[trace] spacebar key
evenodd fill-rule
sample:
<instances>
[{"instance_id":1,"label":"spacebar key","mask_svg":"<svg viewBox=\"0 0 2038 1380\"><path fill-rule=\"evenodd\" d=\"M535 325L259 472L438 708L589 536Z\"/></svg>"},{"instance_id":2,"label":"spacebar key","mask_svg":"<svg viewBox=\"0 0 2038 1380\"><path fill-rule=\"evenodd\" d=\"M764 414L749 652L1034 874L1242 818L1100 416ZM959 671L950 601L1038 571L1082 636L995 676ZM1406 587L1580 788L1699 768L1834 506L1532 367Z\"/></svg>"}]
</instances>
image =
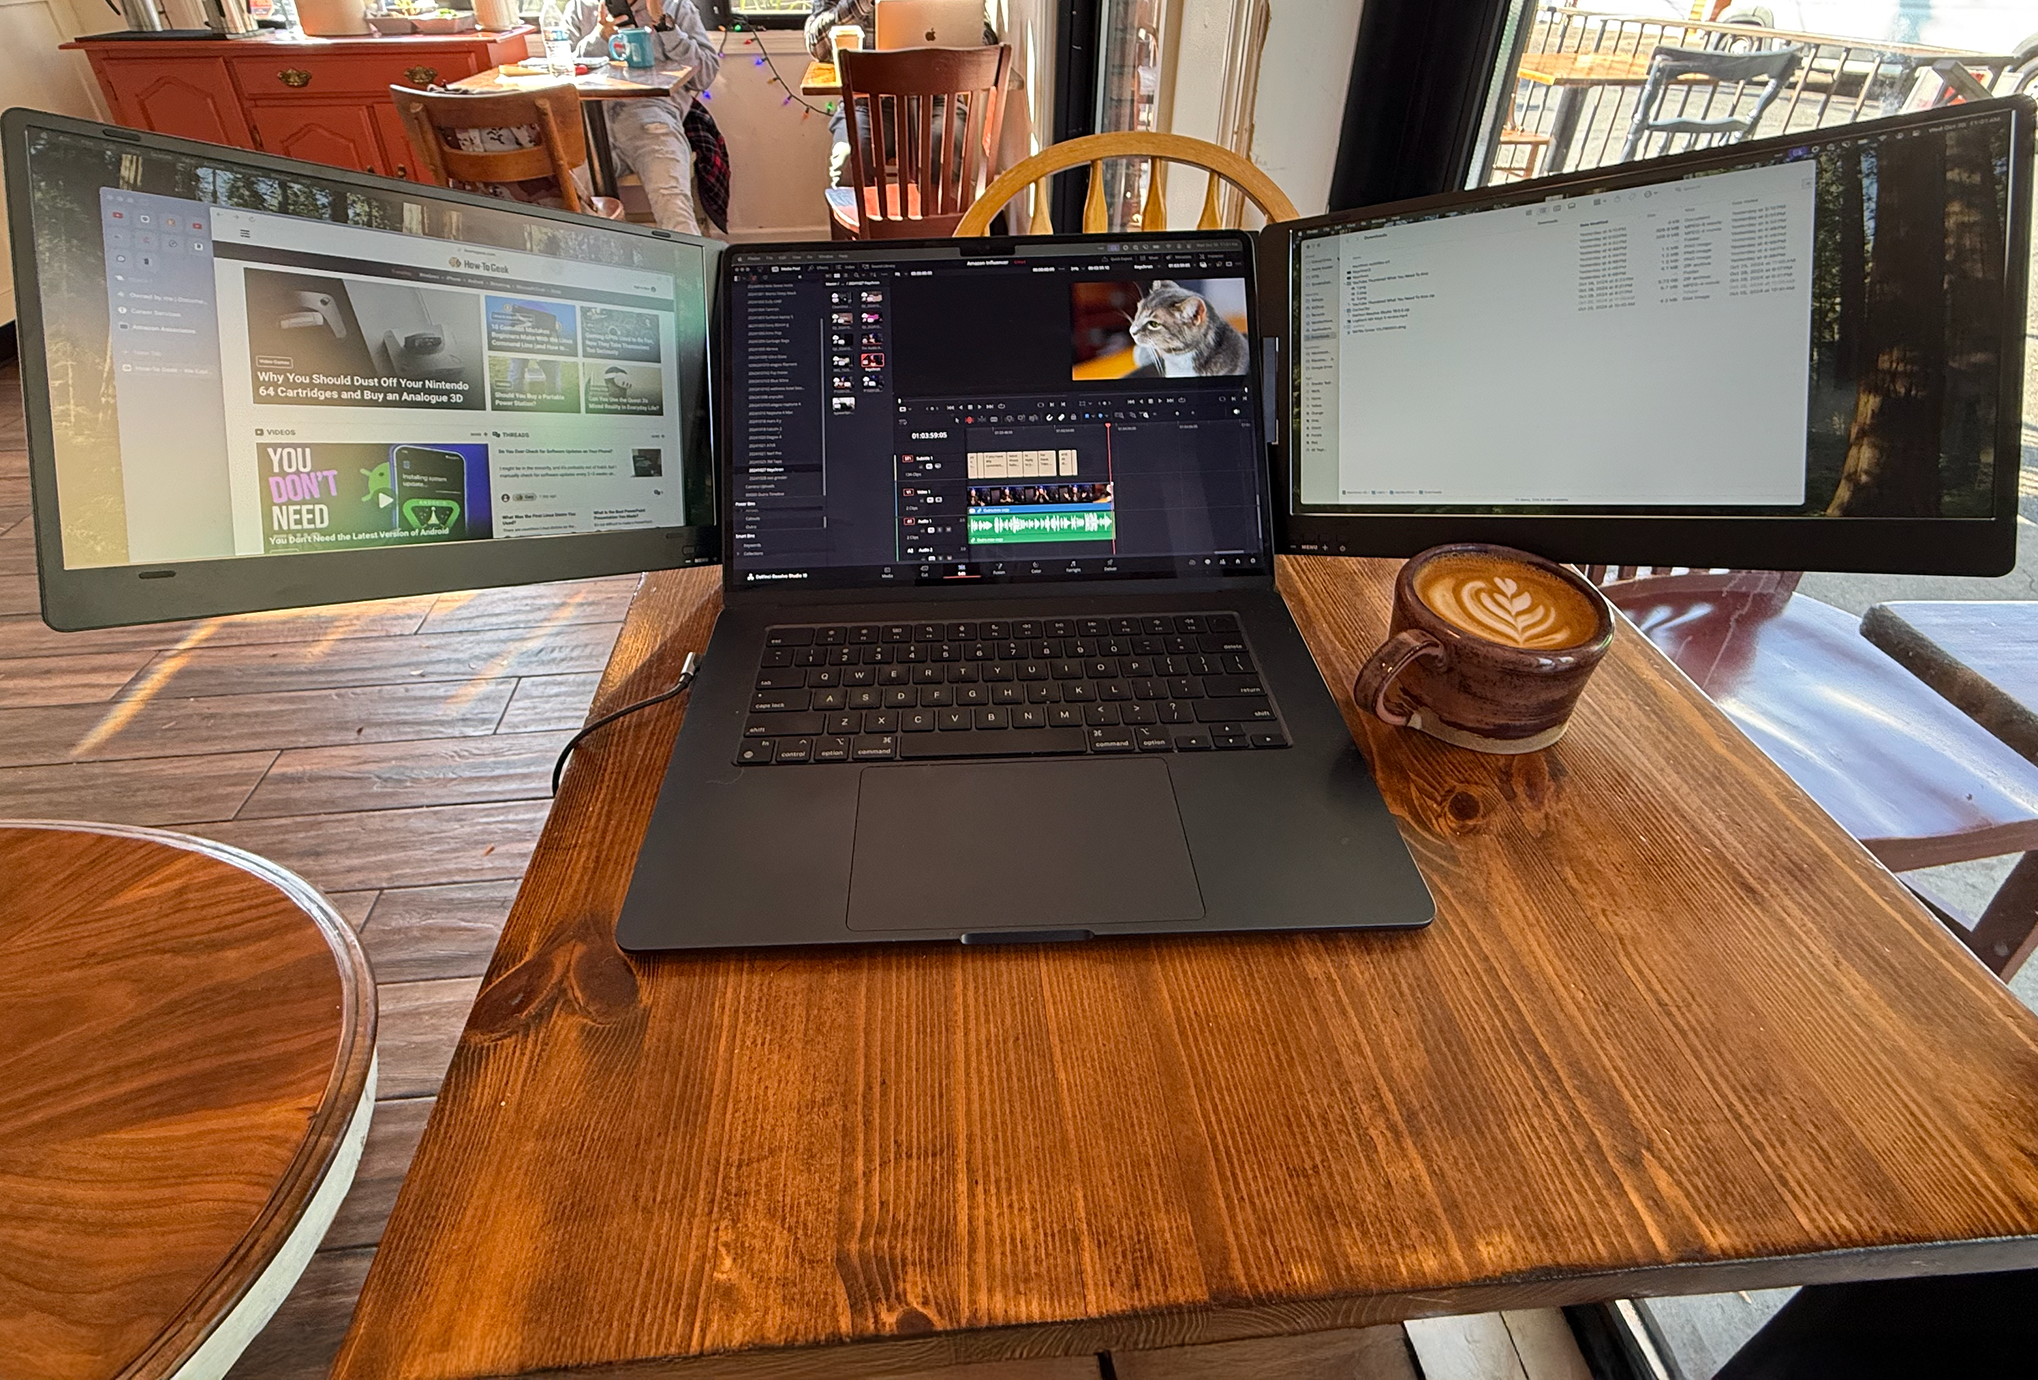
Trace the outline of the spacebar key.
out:
<instances>
[{"instance_id":1,"label":"spacebar key","mask_svg":"<svg viewBox=\"0 0 2038 1380\"><path fill-rule=\"evenodd\" d=\"M1087 747L1084 729L1044 729L901 734L900 758L915 759L1052 754L1081 755Z\"/></svg>"}]
</instances>

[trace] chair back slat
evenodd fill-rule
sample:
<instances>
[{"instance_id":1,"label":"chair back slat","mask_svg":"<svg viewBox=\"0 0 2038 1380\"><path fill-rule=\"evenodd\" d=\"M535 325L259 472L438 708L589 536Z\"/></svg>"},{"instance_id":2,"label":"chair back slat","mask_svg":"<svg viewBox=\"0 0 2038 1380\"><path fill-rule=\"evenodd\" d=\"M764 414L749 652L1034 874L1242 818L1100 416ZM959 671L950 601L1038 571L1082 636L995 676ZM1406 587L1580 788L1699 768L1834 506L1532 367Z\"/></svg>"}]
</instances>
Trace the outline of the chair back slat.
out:
<instances>
[{"instance_id":1,"label":"chair back slat","mask_svg":"<svg viewBox=\"0 0 2038 1380\"><path fill-rule=\"evenodd\" d=\"M1196 229L1209 230L1220 228L1221 222L1220 197L1224 179L1213 170L1208 176L1206 192Z\"/></svg>"},{"instance_id":2,"label":"chair back slat","mask_svg":"<svg viewBox=\"0 0 2038 1380\"><path fill-rule=\"evenodd\" d=\"M1053 174L1086 165L1090 168L1090 190L1083 210L1083 230L1094 233L1109 228L1104 200L1102 169L1105 159L1135 157L1150 160L1150 181L1143 221L1166 219L1161 169L1163 163L1185 163L1213 173L1213 185L1206 193L1200 228L1217 228L1222 214L1218 178L1238 187L1270 221L1293 220L1299 215L1292 202L1270 177L1247 159L1219 145L1181 135L1147 131L1127 131L1083 136L1055 144L1024 160L993 179L954 228L957 236L981 236L1005 205L1029 186L1036 190L1030 229L1041 234L1051 223L1046 209L1048 180Z\"/></svg>"},{"instance_id":3,"label":"chair back slat","mask_svg":"<svg viewBox=\"0 0 2038 1380\"><path fill-rule=\"evenodd\" d=\"M473 95L423 91L400 86L389 87L406 134L426 171L437 186L455 183L506 184L545 178L556 180L562 205L569 211L587 211L573 174L588 158L579 94L569 82L527 91ZM460 131L537 128L538 146L481 151L458 148L453 142Z\"/></svg>"},{"instance_id":4,"label":"chair back slat","mask_svg":"<svg viewBox=\"0 0 2038 1380\"><path fill-rule=\"evenodd\" d=\"M1168 228L1164 189L1165 181L1165 162L1157 157L1148 160L1148 179L1147 192L1142 208L1140 225L1143 231L1163 231Z\"/></svg>"},{"instance_id":5,"label":"chair back slat","mask_svg":"<svg viewBox=\"0 0 2038 1380\"><path fill-rule=\"evenodd\" d=\"M850 167L858 234L872 238L936 236L948 233L975 198L1000 134L1011 49L997 45L967 49L851 50L838 54L838 72L850 124Z\"/></svg>"}]
</instances>

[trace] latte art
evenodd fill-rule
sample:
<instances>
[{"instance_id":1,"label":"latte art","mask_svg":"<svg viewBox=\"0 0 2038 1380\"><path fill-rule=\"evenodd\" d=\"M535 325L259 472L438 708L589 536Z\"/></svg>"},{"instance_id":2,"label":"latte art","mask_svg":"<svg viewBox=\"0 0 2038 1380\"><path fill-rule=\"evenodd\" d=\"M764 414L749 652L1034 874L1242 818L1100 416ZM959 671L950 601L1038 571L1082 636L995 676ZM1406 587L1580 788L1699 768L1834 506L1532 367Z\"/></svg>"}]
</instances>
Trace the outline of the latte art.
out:
<instances>
[{"instance_id":1,"label":"latte art","mask_svg":"<svg viewBox=\"0 0 2038 1380\"><path fill-rule=\"evenodd\" d=\"M1598 629L1597 609L1571 585L1534 567L1486 559L1445 559L1424 566L1416 578L1416 592L1421 601L1447 622L1490 641L1523 648L1558 648L1575 646L1590 640Z\"/></svg>"}]
</instances>

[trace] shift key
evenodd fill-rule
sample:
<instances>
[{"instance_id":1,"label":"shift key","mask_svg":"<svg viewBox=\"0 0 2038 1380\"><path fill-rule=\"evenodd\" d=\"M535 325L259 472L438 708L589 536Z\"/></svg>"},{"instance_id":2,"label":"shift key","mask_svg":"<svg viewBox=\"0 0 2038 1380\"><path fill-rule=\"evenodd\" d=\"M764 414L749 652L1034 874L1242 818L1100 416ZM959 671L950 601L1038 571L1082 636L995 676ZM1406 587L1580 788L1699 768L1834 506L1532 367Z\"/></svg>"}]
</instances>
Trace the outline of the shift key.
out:
<instances>
[{"instance_id":1,"label":"shift key","mask_svg":"<svg viewBox=\"0 0 2038 1380\"><path fill-rule=\"evenodd\" d=\"M752 717L746 723L744 734L746 738L809 736L824 733L824 715L819 713L788 713Z\"/></svg>"}]
</instances>

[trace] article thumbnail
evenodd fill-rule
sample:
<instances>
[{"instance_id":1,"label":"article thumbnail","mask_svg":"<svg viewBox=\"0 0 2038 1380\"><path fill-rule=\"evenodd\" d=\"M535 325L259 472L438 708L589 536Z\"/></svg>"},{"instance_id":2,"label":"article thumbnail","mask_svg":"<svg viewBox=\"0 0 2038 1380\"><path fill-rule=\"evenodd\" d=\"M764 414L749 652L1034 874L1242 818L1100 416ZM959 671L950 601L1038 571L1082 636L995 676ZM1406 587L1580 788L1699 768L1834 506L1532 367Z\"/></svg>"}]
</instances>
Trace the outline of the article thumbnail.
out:
<instances>
[{"instance_id":1,"label":"article thumbnail","mask_svg":"<svg viewBox=\"0 0 2038 1380\"><path fill-rule=\"evenodd\" d=\"M502 412L540 412L571 413L580 411L580 364L576 360L519 356L491 355L489 359L490 402L494 410Z\"/></svg>"},{"instance_id":2,"label":"article thumbnail","mask_svg":"<svg viewBox=\"0 0 2038 1380\"><path fill-rule=\"evenodd\" d=\"M586 411L591 414L659 415L663 409L663 382L660 370L647 367L610 364L604 367L591 363L586 368Z\"/></svg>"},{"instance_id":3,"label":"article thumbnail","mask_svg":"<svg viewBox=\"0 0 2038 1380\"><path fill-rule=\"evenodd\" d=\"M434 289L251 268L245 271L246 313L254 399L258 404L479 410L486 404L481 392L481 333L473 295Z\"/></svg>"},{"instance_id":4,"label":"article thumbnail","mask_svg":"<svg viewBox=\"0 0 2038 1380\"><path fill-rule=\"evenodd\" d=\"M257 439L257 467L262 487L265 549L272 551L339 549L486 538L492 535L488 487L488 446L481 444L308 443Z\"/></svg>"},{"instance_id":5,"label":"article thumbnail","mask_svg":"<svg viewBox=\"0 0 2038 1380\"><path fill-rule=\"evenodd\" d=\"M577 309L570 305L546 301L487 295L486 300L488 350L512 353L572 356L578 354Z\"/></svg>"},{"instance_id":6,"label":"article thumbnail","mask_svg":"<svg viewBox=\"0 0 2038 1380\"><path fill-rule=\"evenodd\" d=\"M656 363L661 360L659 321L653 314L603 307L582 308L582 352L586 357Z\"/></svg>"},{"instance_id":7,"label":"article thumbnail","mask_svg":"<svg viewBox=\"0 0 2038 1380\"><path fill-rule=\"evenodd\" d=\"M1198 280L1096 281L1071 284L1072 378L1077 381L1146 377L1233 376L1246 373L1250 367L1245 281L1241 276Z\"/></svg>"}]
</instances>

